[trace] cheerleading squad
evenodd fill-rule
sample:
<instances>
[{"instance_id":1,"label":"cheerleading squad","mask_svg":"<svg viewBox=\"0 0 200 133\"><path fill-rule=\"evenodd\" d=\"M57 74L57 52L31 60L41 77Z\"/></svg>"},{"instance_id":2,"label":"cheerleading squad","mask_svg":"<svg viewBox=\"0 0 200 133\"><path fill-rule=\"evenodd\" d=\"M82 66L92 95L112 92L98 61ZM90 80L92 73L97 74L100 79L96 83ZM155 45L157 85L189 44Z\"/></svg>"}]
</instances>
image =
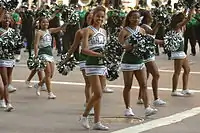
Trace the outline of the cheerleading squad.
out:
<instances>
[{"instance_id":1,"label":"cheerleading squad","mask_svg":"<svg viewBox=\"0 0 200 133\"><path fill-rule=\"evenodd\" d=\"M142 13L137 10L132 10L127 14L118 36L118 41L120 44L123 51L121 58L120 68L123 73L124 85L123 95L125 106L124 116L134 116L130 101L130 93L134 74L138 82L140 89L137 104L144 104L144 110L145 116L150 116L157 113L157 109L150 106L147 91L147 80L150 74L153 76L152 82L152 86L154 98L153 104L156 106L164 105L167 103L158 97L158 90L159 74L154 55L155 45L164 46L167 50L171 52L171 57L174 61L174 69L172 91L171 96L187 96L192 94L188 88L188 81L190 69L187 57L184 51L184 41L183 37L184 27L191 19L195 9L191 8L188 15L186 18L184 13L180 13L174 14L171 21L168 35L175 36L179 39L178 44L176 42L176 47L172 46L174 40L170 40L170 37L166 37L165 40L154 39L158 29L162 24L158 22L152 29L151 24L153 19L149 10ZM85 95L86 99L84 111L80 118L80 123L85 128L89 130L90 126L88 121L88 117L94 108L94 124L92 128L95 130L109 130L109 127L103 125L100 121L101 100L106 83L107 67L104 62L105 56L104 49L108 40L106 30L101 27L105 18L106 12L104 7L99 6L86 14L84 26L76 32L74 41L66 56L66 61L70 59L73 53L80 47L80 51L79 58L81 71L86 84L85 87ZM40 95L41 88L45 83L48 93L48 99L54 99L57 97L52 93L51 82L54 71L54 60L51 46L52 42L51 33L68 30L65 24L56 28L49 28L49 20L45 17L40 17L39 22L39 30L36 31L34 42L34 58L37 58L46 62L44 70L45 75L43 79L40 72L38 72L40 82L34 85L34 87L38 96ZM1 48L8 45L1 43L0 70L1 75L0 80L0 93L1 99L0 106L6 108L6 111L12 111L13 107L10 102L9 98L8 87L11 76L12 70L15 64L13 57L5 56L7 51ZM9 13L4 13L1 21L2 25L0 31L2 40L9 36L10 29L11 17ZM176 90L180 73L182 68L184 69L183 78L183 89L181 93ZM17 50L21 48L21 44L16 44ZM34 68L31 73L33 75L37 72ZM142 53L141 49L145 49L146 53ZM30 80L25 82L30 86ZM143 18L141 22L141 14Z\"/></svg>"},{"instance_id":2,"label":"cheerleading squad","mask_svg":"<svg viewBox=\"0 0 200 133\"><path fill-rule=\"evenodd\" d=\"M124 81L124 89L123 93L125 105L126 108L124 114L126 116L134 116L133 112L130 105L130 92L132 84L133 75L135 75L140 87L140 91L138 99L138 104L144 104L145 111L145 115L149 116L157 113L157 109L150 107L147 92L147 79L151 73L153 77L152 84L153 92L155 101L153 103L155 106L164 105L167 103L158 97L158 82L159 76L158 69L155 62L155 58L154 54L150 53L143 58L137 54L137 47L134 47L134 43L140 43L141 38L135 39L138 41L130 41L130 38L137 38L138 34L145 35L145 34L154 36L159 27L160 23L156 24L156 25L153 29L150 27L152 20L150 12L146 11L141 25L140 22L140 12L133 10L128 13L124 22L124 25L119 34L119 41L122 45L124 49L121 65L121 69L123 73ZM79 30L76 34L74 42L66 58L70 58L71 55L80 44L81 46L81 58L80 67L86 80L86 85L89 83L91 87L93 94L91 98L89 98L86 108L83 114L80 119L81 123L84 128L89 129L90 127L87 116L88 116L92 108L94 107L94 121L93 130L108 130L109 128L105 126L100 123L100 102L102 97L103 79L101 78L105 78L106 72L106 67L103 61L104 55L101 51L105 46L106 42L105 36L106 38L105 30L101 29L101 25L105 16L105 11L102 7L98 7L91 12L85 17L88 23L86 28ZM184 52L183 34L183 28L191 18L194 11L194 9L190 9L188 17L179 17L184 15L183 13L175 14L172 19L170 26L171 27L170 31L171 31L181 38L180 44L174 50L168 49L171 50L172 59L174 59L175 68L174 69L173 81L172 96L188 96L192 94L187 87L189 72L189 67L187 58ZM183 91L181 92L176 91L181 68L185 69L184 70L183 79ZM161 40L155 39L154 42L158 45L167 45L164 47L174 47L169 43L163 44L169 40ZM90 16L93 16L93 18L90 22ZM87 93L90 91L84 91ZM87 99L87 94L85 94ZM89 81L87 84L87 80Z\"/></svg>"}]
</instances>

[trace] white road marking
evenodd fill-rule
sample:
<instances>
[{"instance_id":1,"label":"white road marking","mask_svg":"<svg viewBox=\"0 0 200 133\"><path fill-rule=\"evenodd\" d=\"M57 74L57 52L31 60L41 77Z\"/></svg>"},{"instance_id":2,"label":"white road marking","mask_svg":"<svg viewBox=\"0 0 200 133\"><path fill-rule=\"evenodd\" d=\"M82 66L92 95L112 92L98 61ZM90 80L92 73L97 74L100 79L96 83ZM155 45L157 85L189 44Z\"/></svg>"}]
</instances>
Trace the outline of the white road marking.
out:
<instances>
[{"instance_id":1,"label":"white road marking","mask_svg":"<svg viewBox=\"0 0 200 133\"><path fill-rule=\"evenodd\" d=\"M55 81L51 81L52 84L69 85L80 86L84 86L85 84L85 83L71 82L67 82ZM107 85L107 87L116 88L124 88L124 86L122 85ZM170 91L173 89L169 88L159 88L160 91ZM13 80L13 82L20 82L25 83L25 80ZM190 90L193 92L198 92L199 94L200 90ZM140 89L139 88L139 86L132 86L132 88ZM35 83L39 81L30 81ZM148 89L153 89L150 87L148 87ZM178 91L181 91L181 89L178 89Z\"/></svg>"},{"instance_id":2,"label":"white road marking","mask_svg":"<svg viewBox=\"0 0 200 133\"><path fill-rule=\"evenodd\" d=\"M156 128L172 124L179 122L187 118L193 117L194 116L200 114L200 107L195 107L197 108L193 108L189 110L187 110L183 112L179 113L166 117L165 117L151 121L141 124L127 128L112 132L113 133L139 133L150 130Z\"/></svg>"},{"instance_id":3,"label":"white road marking","mask_svg":"<svg viewBox=\"0 0 200 133\"><path fill-rule=\"evenodd\" d=\"M168 73L173 73L175 71L173 70L165 70L159 69L159 72ZM200 74L200 72L190 72L190 74ZM182 72L183 74L183 71Z\"/></svg>"},{"instance_id":4,"label":"white road marking","mask_svg":"<svg viewBox=\"0 0 200 133\"><path fill-rule=\"evenodd\" d=\"M173 73L174 71L175 70L171 70L159 69L159 72L166 73ZM27 65L25 64L16 64L17 67L27 67ZM190 72L190 74L195 74L199 75L200 73L200 72L198 72L192 71L194 72ZM182 72L183 74L183 71Z\"/></svg>"}]
</instances>

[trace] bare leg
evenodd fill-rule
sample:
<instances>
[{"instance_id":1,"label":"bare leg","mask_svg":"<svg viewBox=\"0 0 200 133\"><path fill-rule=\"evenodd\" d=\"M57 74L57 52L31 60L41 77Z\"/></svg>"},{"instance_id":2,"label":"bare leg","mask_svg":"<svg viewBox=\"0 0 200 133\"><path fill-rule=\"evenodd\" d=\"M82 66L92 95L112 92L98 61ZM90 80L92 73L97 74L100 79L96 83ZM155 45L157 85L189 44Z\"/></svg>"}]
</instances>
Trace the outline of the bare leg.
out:
<instances>
[{"instance_id":1,"label":"bare leg","mask_svg":"<svg viewBox=\"0 0 200 133\"><path fill-rule=\"evenodd\" d=\"M12 83L12 79L13 67L9 67L11 68L7 68L8 81L8 85L10 85Z\"/></svg>"},{"instance_id":2,"label":"bare leg","mask_svg":"<svg viewBox=\"0 0 200 133\"><path fill-rule=\"evenodd\" d=\"M184 71L182 79L183 81L183 90L189 89L188 88L188 81L189 77L190 69L189 65L188 60L186 57L183 62L182 68L183 66Z\"/></svg>"},{"instance_id":3,"label":"bare leg","mask_svg":"<svg viewBox=\"0 0 200 133\"><path fill-rule=\"evenodd\" d=\"M158 81L160 76L158 70L158 68L155 62L156 61L153 61L146 63L146 67L149 74L150 72L153 77L152 82L152 86L154 98L154 100L157 100L158 98Z\"/></svg>"},{"instance_id":4,"label":"bare leg","mask_svg":"<svg viewBox=\"0 0 200 133\"><path fill-rule=\"evenodd\" d=\"M127 110L130 106L130 92L132 85L133 80L133 76L134 72L132 71L123 71L124 83L124 87L123 94L124 102Z\"/></svg>"},{"instance_id":5,"label":"bare leg","mask_svg":"<svg viewBox=\"0 0 200 133\"><path fill-rule=\"evenodd\" d=\"M52 74L51 70L52 72L51 68L51 64L49 63L47 63L47 65L44 71L45 73L45 78L44 76L43 80L42 80L37 84L40 86L42 86L44 82L45 82L48 92L51 92L51 80Z\"/></svg>"},{"instance_id":6,"label":"bare leg","mask_svg":"<svg viewBox=\"0 0 200 133\"><path fill-rule=\"evenodd\" d=\"M142 70L139 70L135 71L135 75L140 87L142 91L142 98L144 102L144 106L145 108L149 107L149 104L147 92L147 82L146 71L144 67Z\"/></svg>"},{"instance_id":7,"label":"bare leg","mask_svg":"<svg viewBox=\"0 0 200 133\"><path fill-rule=\"evenodd\" d=\"M84 117L87 117L89 113L93 106L94 108L94 121L95 123L99 122L100 118L100 106L102 94L102 88L101 84L100 77L96 75L93 75L88 77L93 91L94 93L90 100L89 101L83 114Z\"/></svg>"},{"instance_id":8,"label":"bare leg","mask_svg":"<svg viewBox=\"0 0 200 133\"><path fill-rule=\"evenodd\" d=\"M4 86L3 81L0 73L0 100L3 100L4 98Z\"/></svg>"},{"instance_id":9,"label":"bare leg","mask_svg":"<svg viewBox=\"0 0 200 133\"><path fill-rule=\"evenodd\" d=\"M36 70L32 70L26 81L31 81L31 80L37 71Z\"/></svg>"},{"instance_id":10,"label":"bare leg","mask_svg":"<svg viewBox=\"0 0 200 133\"><path fill-rule=\"evenodd\" d=\"M173 80L172 92L175 92L177 88L178 84L179 75L180 75L183 62L183 59L175 59L174 62L174 72L172 80Z\"/></svg>"},{"instance_id":11,"label":"bare leg","mask_svg":"<svg viewBox=\"0 0 200 133\"><path fill-rule=\"evenodd\" d=\"M0 67L0 70L2 79L4 86L4 95L3 93L6 104L10 103L8 89L8 84L9 82L8 81L7 68L3 67Z\"/></svg>"},{"instance_id":12,"label":"bare leg","mask_svg":"<svg viewBox=\"0 0 200 133\"><path fill-rule=\"evenodd\" d=\"M91 97L91 89L90 85L89 80L85 73L85 70L82 70L82 74L84 78L85 82L85 93L86 103L88 103L88 102Z\"/></svg>"}]
</instances>

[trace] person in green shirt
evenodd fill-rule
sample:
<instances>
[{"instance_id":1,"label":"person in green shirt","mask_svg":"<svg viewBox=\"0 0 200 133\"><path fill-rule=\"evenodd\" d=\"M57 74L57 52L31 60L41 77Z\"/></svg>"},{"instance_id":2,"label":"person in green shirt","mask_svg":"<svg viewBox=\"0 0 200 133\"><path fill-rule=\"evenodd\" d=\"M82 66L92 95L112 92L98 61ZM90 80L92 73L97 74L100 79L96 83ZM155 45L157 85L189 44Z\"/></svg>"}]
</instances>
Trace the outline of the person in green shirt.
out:
<instances>
[{"instance_id":1,"label":"person in green shirt","mask_svg":"<svg viewBox=\"0 0 200 133\"><path fill-rule=\"evenodd\" d=\"M196 13L194 17L197 21L196 20L195 29L196 41L197 39L199 46L199 50L200 48L200 7L197 7L196 9Z\"/></svg>"},{"instance_id":2,"label":"person in green shirt","mask_svg":"<svg viewBox=\"0 0 200 133\"><path fill-rule=\"evenodd\" d=\"M12 13L13 24L13 28L19 33L21 32L22 22L21 18L19 14L19 10L17 9L16 8L15 12ZM15 55L16 53L16 62L19 62L21 58L21 50L17 51L16 51Z\"/></svg>"},{"instance_id":3,"label":"person in green shirt","mask_svg":"<svg viewBox=\"0 0 200 133\"><path fill-rule=\"evenodd\" d=\"M185 54L187 54L188 48L188 40L189 40L191 47L191 55L195 56L196 54L196 50L195 48L196 44L195 29L196 19L193 17L186 25L186 29L184 33L184 50Z\"/></svg>"}]
</instances>

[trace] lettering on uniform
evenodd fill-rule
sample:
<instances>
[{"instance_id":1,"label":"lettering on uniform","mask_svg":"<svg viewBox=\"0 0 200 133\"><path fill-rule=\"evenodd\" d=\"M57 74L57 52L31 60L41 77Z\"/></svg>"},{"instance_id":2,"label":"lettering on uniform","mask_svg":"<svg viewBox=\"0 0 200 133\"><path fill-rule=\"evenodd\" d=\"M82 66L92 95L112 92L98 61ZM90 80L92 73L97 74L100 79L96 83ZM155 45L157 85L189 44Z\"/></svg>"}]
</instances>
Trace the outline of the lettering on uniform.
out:
<instances>
[{"instance_id":1,"label":"lettering on uniform","mask_svg":"<svg viewBox=\"0 0 200 133\"><path fill-rule=\"evenodd\" d=\"M91 43L94 44L104 44L106 40L104 35L100 34L96 34L91 40Z\"/></svg>"}]
</instances>

